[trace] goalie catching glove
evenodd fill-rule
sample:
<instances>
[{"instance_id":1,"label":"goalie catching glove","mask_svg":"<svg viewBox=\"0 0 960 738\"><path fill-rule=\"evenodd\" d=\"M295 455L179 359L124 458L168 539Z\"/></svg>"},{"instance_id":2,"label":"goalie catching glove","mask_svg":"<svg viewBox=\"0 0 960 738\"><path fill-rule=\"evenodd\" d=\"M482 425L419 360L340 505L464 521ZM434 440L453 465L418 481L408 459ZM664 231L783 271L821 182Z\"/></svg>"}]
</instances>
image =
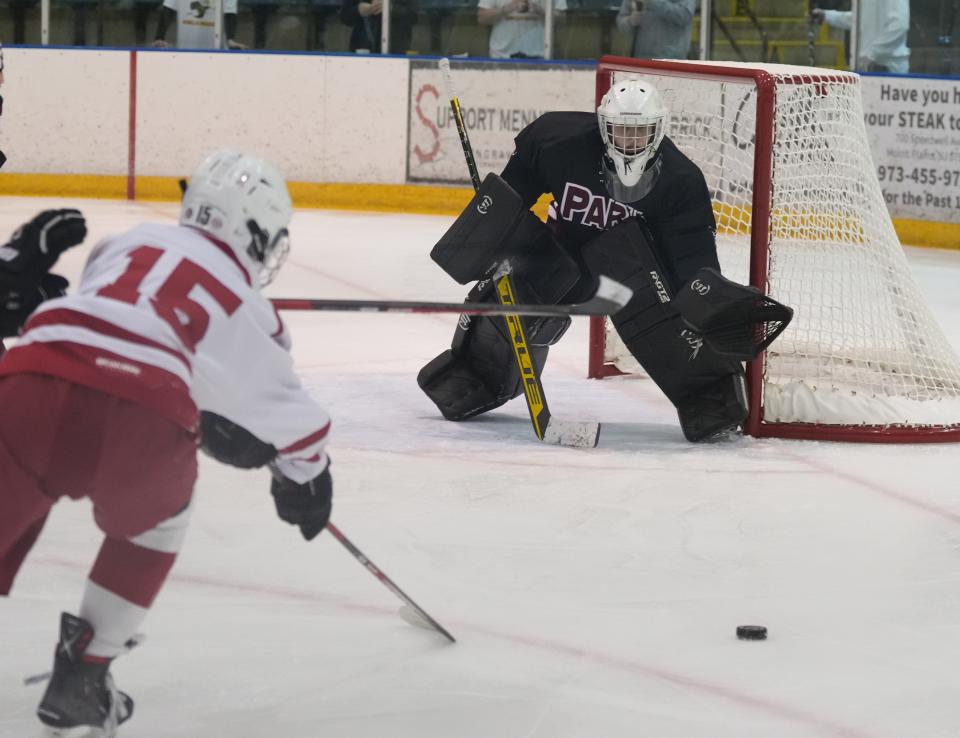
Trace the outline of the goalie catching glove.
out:
<instances>
[{"instance_id":1,"label":"goalie catching glove","mask_svg":"<svg viewBox=\"0 0 960 738\"><path fill-rule=\"evenodd\" d=\"M714 269L702 267L670 302L685 324L701 335L717 354L742 361L752 361L785 330L794 315L792 309L764 295L755 287L738 284L727 279Z\"/></svg>"}]
</instances>

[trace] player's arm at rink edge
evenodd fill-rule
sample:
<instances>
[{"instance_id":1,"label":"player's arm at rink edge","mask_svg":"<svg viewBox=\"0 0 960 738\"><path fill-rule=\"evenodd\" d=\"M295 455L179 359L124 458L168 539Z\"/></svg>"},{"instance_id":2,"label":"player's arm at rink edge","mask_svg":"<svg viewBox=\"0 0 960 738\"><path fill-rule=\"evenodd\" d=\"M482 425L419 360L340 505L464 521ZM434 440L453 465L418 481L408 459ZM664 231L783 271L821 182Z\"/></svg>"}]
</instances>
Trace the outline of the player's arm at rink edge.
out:
<instances>
[{"instance_id":1,"label":"player's arm at rink edge","mask_svg":"<svg viewBox=\"0 0 960 738\"><path fill-rule=\"evenodd\" d=\"M277 513L282 520L298 527L306 540L312 540L328 523L332 506L332 479L329 456L327 465L319 475L305 483L296 483L280 474L273 474L271 481L271 494L274 499ZM257 438L247 430L223 417L204 410L201 414L201 449L219 462L244 469L258 468L273 463L278 455L275 447Z\"/></svg>"},{"instance_id":2,"label":"player's arm at rink edge","mask_svg":"<svg viewBox=\"0 0 960 738\"><path fill-rule=\"evenodd\" d=\"M272 337L277 331L278 317L266 299L257 292L246 297L241 308L216 329L204 351L198 353L195 363L195 395L199 408L226 418L278 450L275 466L284 475L299 482L306 482L322 470L326 462L324 448L330 421L328 416L303 387L293 367L293 359L288 350Z\"/></svg>"},{"instance_id":3,"label":"player's arm at rink edge","mask_svg":"<svg viewBox=\"0 0 960 738\"><path fill-rule=\"evenodd\" d=\"M218 371L217 362L207 357L198 366L198 399L206 409L201 413L202 449L218 461L243 468L253 468L269 464L271 471L270 490L279 518L299 528L305 540L313 540L325 527L332 511L332 481L329 458L324 451L330 422L326 412L316 404L302 386L293 369L292 358L287 350L264 329L273 308L258 294L246 302L242 309L227 319L227 342L218 345L243 346L243 356L222 358L233 363L234 371ZM278 334L286 332L281 323Z\"/></svg>"}]
</instances>

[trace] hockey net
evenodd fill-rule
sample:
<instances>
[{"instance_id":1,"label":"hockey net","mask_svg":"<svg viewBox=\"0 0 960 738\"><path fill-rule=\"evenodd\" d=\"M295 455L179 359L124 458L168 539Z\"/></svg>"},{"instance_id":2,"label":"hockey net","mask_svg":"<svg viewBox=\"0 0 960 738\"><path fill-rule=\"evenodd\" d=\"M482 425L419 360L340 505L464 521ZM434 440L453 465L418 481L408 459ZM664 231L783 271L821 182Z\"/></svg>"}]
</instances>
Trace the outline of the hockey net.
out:
<instances>
[{"instance_id":1,"label":"hockey net","mask_svg":"<svg viewBox=\"0 0 960 738\"><path fill-rule=\"evenodd\" d=\"M656 86L671 114L666 134L702 169L713 198L721 265L726 277L752 285L796 310L792 324L765 354L747 367L750 414L744 431L751 435L838 440L919 441L960 440L960 361L937 325L918 289L886 208L866 139L858 75L794 66L648 60L604 57L597 68L597 101L617 79L640 76ZM591 326L590 375L596 377L640 370L606 320L597 317Z\"/></svg>"}]
</instances>

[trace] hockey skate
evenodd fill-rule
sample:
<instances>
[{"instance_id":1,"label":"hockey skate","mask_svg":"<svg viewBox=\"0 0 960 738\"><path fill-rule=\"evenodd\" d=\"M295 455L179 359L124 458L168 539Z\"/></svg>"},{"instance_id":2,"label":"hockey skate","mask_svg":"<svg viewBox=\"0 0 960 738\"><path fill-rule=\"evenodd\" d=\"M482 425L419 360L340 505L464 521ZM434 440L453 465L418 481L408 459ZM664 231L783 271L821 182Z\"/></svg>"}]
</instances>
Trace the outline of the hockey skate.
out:
<instances>
[{"instance_id":1,"label":"hockey skate","mask_svg":"<svg viewBox=\"0 0 960 738\"><path fill-rule=\"evenodd\" d=\"M85 652L95 632L87 621L64 612L61 617L60 636L56 651L53 671L45 693L37 711L38 717L45 727L43 735L47 738L113 738L117 733L117 727L132 716L133 700L126 694L116 689L109 671L110 660L94 660L85 656Z\"/></svg>"}]
</instances>

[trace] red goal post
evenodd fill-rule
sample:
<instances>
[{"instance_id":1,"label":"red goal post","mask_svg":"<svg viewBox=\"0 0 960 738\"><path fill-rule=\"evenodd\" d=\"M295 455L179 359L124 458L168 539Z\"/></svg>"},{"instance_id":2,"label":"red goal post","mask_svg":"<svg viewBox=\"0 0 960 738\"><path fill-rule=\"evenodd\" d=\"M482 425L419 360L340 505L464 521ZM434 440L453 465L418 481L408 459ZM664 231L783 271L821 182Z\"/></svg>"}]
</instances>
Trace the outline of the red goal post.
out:
<instances>
[{"instance_id":1,"label":"red goal post","mask_svg":"<svg viewBox=\"0 0 960 738\"><path fill-rule=\"evenodd\" d=\"M863 118L858 74L785 65L647 60L606 56L599 61L596 78L597 103L617 78L642 77L658 88L670 113L667 134L701 168L713 197L721 265L726 276L751 285L796 309L793 323L765 354L746 366L750 411L744 430L752 436L878 442L960 441L960 360L940 330L921 295L889 217L870 154ZM604 318L591 318L589 376L597 378L631 372L632 359Z\"/></svg>"}]
</instances>

